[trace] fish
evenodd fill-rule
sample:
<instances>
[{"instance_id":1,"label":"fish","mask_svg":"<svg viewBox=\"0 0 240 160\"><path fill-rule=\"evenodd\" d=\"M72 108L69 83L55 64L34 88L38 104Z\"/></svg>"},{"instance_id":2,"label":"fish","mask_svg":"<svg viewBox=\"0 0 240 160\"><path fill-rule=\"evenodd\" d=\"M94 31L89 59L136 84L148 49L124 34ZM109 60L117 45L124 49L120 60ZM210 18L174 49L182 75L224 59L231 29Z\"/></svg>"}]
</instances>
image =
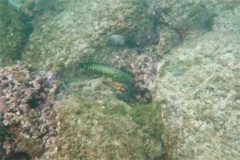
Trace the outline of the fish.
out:
<instances>
[{"instance_id":1,"label":"fish","mask_svg":"<svg viewBox=\"0 0 240 160\"><path fill-rule=\"evenodd\" d=\"M92 72L112 78L113 81L118 82L126 83L130 83L134 82L135 79L134 78L132 75L120 69L113 66L97 63L91 62L87 62L89 63L80 63L80 67L88 71Z\"/></svg>"},{"instance_id":2,"label":"fish","mask_svg":"<svg viewBox=\"0 0 240 160\"><path fill-rule=\"evenodd\" d=\"M122 83L110 81L103 81L102 83L108 86L113 88L122 93L128 93L129 92L131 88L130 85L129 85Z\"/></svg>"},{"instance_id":3,"label":"fish","mask_svg":"<svg viewBox=\"0 0 240 160\"><path fill-rule=\"evenodd\" d=\"M126 102L134 102L135 99L134 99L137 92L136 88L131 84L122 83L118 82L108 81L103 81L102 83L114 89L116 90L114 91L118 91L117 98Z\"/></svg>"},{"instance_id":4,"label":"fish","mask_svg":"<svg viewBox=\"0 0 240 160\"><path fill-rule=\"evenodd\" d=\"M113 46L120 47L127 47L131 48L136 47L138 46L135 41L130 38L127 37L122 35L113 34L113 35L108 36L106 40L107 43Z\"/></svg>"}]
</instances>

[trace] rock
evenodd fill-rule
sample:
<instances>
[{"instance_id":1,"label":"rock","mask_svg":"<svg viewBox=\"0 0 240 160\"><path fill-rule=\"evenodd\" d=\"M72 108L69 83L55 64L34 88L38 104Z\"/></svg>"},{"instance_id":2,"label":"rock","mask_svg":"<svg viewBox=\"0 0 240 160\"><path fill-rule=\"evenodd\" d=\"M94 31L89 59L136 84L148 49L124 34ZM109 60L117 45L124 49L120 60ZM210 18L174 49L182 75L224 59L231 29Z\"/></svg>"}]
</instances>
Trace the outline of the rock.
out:
<instances>
[{"instance_id":1,"label":"rock","mask_svg":"<svg viewBox=\"0 0 240 160\"><path fill-rule=\"evenodd\" d=\"M232 7L226 8L226 6L224 7L215 19L215 24L214 22L213 29L216 30L221 30L223 32L233 32L240 33L240 23L239 16L238 16L240 13L240 7L239 0L236 4L232 3L236 6Z\"/></svg>"},{"instance_id":2,"label":"rock","mask_svg":"<svg viewBox=\"0 0 240 160\"><path fill-rule=\"evenodd\" d=\"M8 67L0 68L0 113L1 121L0 126L1 130L0 147L1 150L0 155L0 159L15 159L15 157L26 157L22 159L26 159L29 155L31 160L41 156L45 152L54 148L56 142L59 129L59 107L54 98L54 93L59 85L59 81L50 73L40 72L36 73L31 71L31 67L24 65L17 64L17 65Z\"/></svg>"},{"instance_id":3,"label":"rock","mask_svg":"<svg viewBox=\"0 0 240 160\"><path fill-rule=\"evenodd\" d=\"M149 31L150 36L154 35L152 28L152 22L144 8L143 2L136 0L126 2L120 1L116 4L114 0L100 1L91 0L87 2L76 2L69 4L69 6L65 8L64 12L53 18L48 22L38 28L36 28L29 41L29 45L26 49L24 55L24 59L31 64L32 64L39 68L61 72L61 74L67 74L72 73L72 69L70 70L76 63L83 62L92 61L105 64L111 64L117 55L124 51L125 48L118 48L107 45L106 42L107 37L112 34L117 33L121 35L127 35L137 42ZM133 49L129 49L130 54Z\"/></svg>"},{"instance_id":4,"label":"rock","mask_svg":"<svg viewBox=\"0 0 240 160\"><path fill-rule=\"evenodd\" d=\"M240 116L239 112L240 96L239 77L240 79L240 60L239 47L240 39L238 35L231 33L224 33L215 31L207 33L201 36L188 38L182 44L175 48L167 55L163 56L162 62L160 62L157 75L156 87L154 101L162 104L163 121L165 128L163 135L165 150L173 159L220 159L238 159L240 147L239 137L240 129L239 131Z\"/></svg>"},{"instance_id":5,"label":"rock","mask_svg":"<svg viewBox=\"0 0 240 160\"><path fill-rule=\"evenodd\" d=\"M161 129L162 131L160 105L136 105L132 107L121 101L109 93L109 90L95 80L90 80L88 86L83 87L82 90L71 90L69 95L66 91L61 97L59 103L61 107L61 120L60 118L61 130L58 139L55 152L47 153L40 158L45 159L47 158L52 160L65 159L137 159L141 160L148 159L160 159L161 153L159 148L160 140ZM101 91L96 89L102 87ZM94 90L91 86L95 85Z\"/></svg>"},{"instance_id":6,"label":"rock","mask_svg":"<svg viewBox=\"0 0 240 160\"><path fill-rule=\"evenodd\" d=\"M22 54L22 51L30 33L31 33L32 29L26 22L23 15L19 12L11 5L6 1L1 1L0 4L0 29L1 27L0 34L0 66L5 66L13 64L13 62L20 59Z\"/></svg>"},{"instance_id":7,"label":"rock","mask_svg":"<svg viewBox=\"0 0 240 160\"><path fill-rule=\"evenodd\" d=\"M183 38L186 36L187 32L192 32L198 30L210 30L214 22L215 10L211 10L207 7L212 4L211 2L197 1L187 1L189 0L183 1L174 0L172 1L163 0L161 1L155 1L155 6L154 4L153 10L155 13L155 19L156 23L164 24L164 25L170 29L177 31L181 36Z\"/></svg>"}]
</instances>

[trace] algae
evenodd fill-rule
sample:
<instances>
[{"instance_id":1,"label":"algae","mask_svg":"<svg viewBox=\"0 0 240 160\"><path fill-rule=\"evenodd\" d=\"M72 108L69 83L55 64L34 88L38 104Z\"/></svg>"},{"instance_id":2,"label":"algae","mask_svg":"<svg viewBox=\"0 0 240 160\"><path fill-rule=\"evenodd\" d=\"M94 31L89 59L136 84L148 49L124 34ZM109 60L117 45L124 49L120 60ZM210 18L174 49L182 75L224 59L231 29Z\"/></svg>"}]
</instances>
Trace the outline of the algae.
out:
<instances>
[{"instance_id":1,"label":"algae","mask_svg":"<svg viewBox=\"0 0 240 160\"><path fill-rule=\"evenodd\" d=\"M22 13L18 11L10 4L6 1L1 1L0 4L0 29L1 27L0 34L0 66L5 66L10 65L14 63L14 61L20 60L22 56L22 52L24 48L24 46L28 38L28 37L32 31L32 27L27 22L26 18Z\"/></svg>"},{"instance_id":2,"label":"algae","mask_svg":"<svg viewBox=\"0 0 240 160\"><path fill-rule=\"evenodd\" d=\"M139 125L133 119L131 115L135 116L139 116L139 114L135 114L135 111L130 111L135 107L131 107L124 103L109 95L103 95L96 93L96 98L93 93L89 96L85 97L87 95L75 90L70 96L66 94L59 97L61 99L59 102L62 107L61 112L61 129L57 146L59 151L43 156L42 158L47 157L51 159L57 159L61 158L70 159L142 159L146 157L153 159L159 158L161 154L159 150L159 136L161 129L161 121L156 113L156 109L151 109L156 114L150 114L151 110L146 108L150 106L145 106L145 110L149 111L147 115L149 122ZM140 109L141 106L135 106ZM149 118L150 115L154 117ZM95 97L93 101L92 97ZM156 125L151 126L152 124Z\"/></svg>"}]
</instances>

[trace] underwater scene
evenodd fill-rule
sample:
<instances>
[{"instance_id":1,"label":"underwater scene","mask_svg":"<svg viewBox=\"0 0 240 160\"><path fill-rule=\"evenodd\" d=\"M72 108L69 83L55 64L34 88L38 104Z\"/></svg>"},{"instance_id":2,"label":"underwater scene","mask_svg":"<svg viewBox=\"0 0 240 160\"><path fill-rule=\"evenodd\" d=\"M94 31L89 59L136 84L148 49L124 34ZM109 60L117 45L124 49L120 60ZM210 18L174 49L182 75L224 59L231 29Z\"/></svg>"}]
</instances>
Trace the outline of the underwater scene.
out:
<instances>
[{"instance_id":1,"label":"underwater scene","mask_svg":"<svg viewBox=\"0 0 240 160\"><path fill-rule=\"evenodd\" d=\"M240 160L240 0L234 0L0 0L0 160L214 160L218 159L227 160Z\"/></svg>"}]
</instances>

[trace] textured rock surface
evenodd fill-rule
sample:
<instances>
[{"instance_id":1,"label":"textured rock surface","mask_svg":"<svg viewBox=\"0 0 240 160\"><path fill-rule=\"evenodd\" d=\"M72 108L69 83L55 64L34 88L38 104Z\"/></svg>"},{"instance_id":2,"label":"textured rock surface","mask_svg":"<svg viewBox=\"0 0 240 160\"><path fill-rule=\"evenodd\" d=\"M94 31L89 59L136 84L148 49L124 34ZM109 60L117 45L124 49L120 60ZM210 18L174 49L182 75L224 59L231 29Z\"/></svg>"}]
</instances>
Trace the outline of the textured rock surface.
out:
<instances>
[{"instance_id":1,"label":"textured rock surface","mask_svg":"<svg viewBox=\"0 0 240 160\"><path fill-rule=\"evenodd\" d=\"M162 102L163 122L165 126L164 139L166 146L165 151L174 159L207 159L223 159L238 159L240 154L240 130L239 126L240 122L240 114L239 110L240 100L240 89L239 85L240 71L240 57L239 46L240 40L239 36L232 33L210 32L198 37L186 39L185 42L174 49L168 55L164 56L163 60L159 65L159 69L157 74L156 91L155 100Z\"/></svg>"},{"instance_id":2,"label":"textured rock surface","mask_svg":"<svg viewBox=\"0 0 240 160\"><path fill-rule=\"evenodd\" d=\"M31 31L31 27L24 22L24 17L11 5L6 1L1 1L0 4L0 56L0 66L4 66L13 64L13 61L19 60L21 57L21 53L24 47L24 45Z\"/></svg>"},{"instance_id":3,"label":"textured rock surface","mask_svg":"<svg viewBox=\"0 0 240 160\"><path fill-rule=\"evenodd\" d=\"M213 23L214 14L214 10L209 10L207 7L208 3L200 1L183 1L173 0L171 1L163 0L161 1L155 1L155 11L158 16L157 22L158 21L164 23L167 27L176 31L183 34L183 32L187 32L197 30L203 30L210 29Z\"/></svg>"},{"instance_id":4,"label":"textured rock surface","mask_svg":"<svg viewBox=\"0 0 240 160\"><path fill-rule=\"evenodd\" d=\"M19 65L8 67L0 68L0 139L0 159L10 159L20 152L26 154L33 158L39 157L46 151L56 142L56 138L58 134L58 129L59 107L54 99L54 93L58 86L58 82L52 74L40 73L35 73L31 71L30 67Z\"/></svg>"},{"instance_id":5,"label":"textured rock surface","mask_svg":"<svg viewBox=\"0 0 240 160\"><path fill-rule=\"evenodd\" d=\"M129 106L112 95L108 89L96 79L89 81L89 84L81 89L76 87L75 91L71 90L70 94L66 92L61 98L60 102L61 108L61 130L59 136L59 140L56 146L59 149L49 154L45 154L42 159L91 159L137 159L141 160L148 159L159 159L161 156L161 151L159 147L160 141L160 134L162 129L160 111L160 105L155 105Z\"/></svg>"},{"instance_id":6,"label":"textured rock surface","mask_svg":"<svg viewBox=\"0 0 240 160\"><path fill-rule=\"evenodd\" d=\"M238 16L239 16L240 12L240 5L239 1L235 3L229 3L235 6L230 6L226 5L221 11L215 19L215 23L214 24L213 29L222 31L223 32L233 32L240 33L240 20Z\"/></svg>"},{"instance_id":7,"label":"textured rock surface","mask_svg":"<svg viewBox=\"0 0 240 160\"><path fill-rule=\"evenodd\" d=\"M163 0L131 0L127 1L115 0L98 1L94 0L71 1L61 14L49 14L47 7L56 5L46 0L39 0L40 4L29 0L30 6L36 6L37 11L26 8L26 13L36 15L35 21L39 22L30 38L22 59L38 69L56 71L62 76L67 83L63 86L65 93L59 96L62 108L61 130L58 143L54 151L44 154L43 159L156 159L162 158L177 159L220 159L224 157L228 159L237 159L239 155L239 120L238 107L240 102L239 87L239 36L233 34L232 31L239 32L239 0L187 0L181 1L175 0L171 1ZM142 89L152 90L154 94L154 104L130 106L117 99L107 86L102 84L103 78L95 78L99 76L82 71L77 66L78 62L93 61L99 63L108 64L132 72L136 81L135 85ZM111 34L119 34L133 39L141 47L135 48L116 47L106 44L106 38ZM164 125L164 133L161 137L162 125L162 117ZM139 102L144 101L144 97L138 96ZM176 49L172 48L182 42ZM160 152L162 145L164 152ZM210 30L215 32L205 33ZM66 0L58 0L63 3ZM172 50L168 55L164 54Z\"/></svg>"},{"instance_id":8,"label":"textured rock surface","mask_svg":"<svg viewBox=\"0 0 240 160\"><path fill-rule=\"evenodd\" d=\"M106 40L107 36L114 33L125 35L136 41L138 41L147 35L154 37L152 23L144 8L144 3L138 0L124 1L120 1L116 2L111 0L103 1L97 1L93 0L91 1L78 1L74 2L67 7L63 13L54 18L49 22L36 29L29 41L30 45L26 49L24 58L31 63L37 64L38 67L45 69L57 71L63 71L67 68L71 67L76 63L80 62L93 61L101 63L111 63L116 55L121 53L125 48L110 46L107 47ZM132 50L128 50L129 56L132 52ZM68 69L68 73L72 71Z\"/></svg>"},{"instance_id":9,"label":"textured rock surface","mask_svg":"<svg viewBox=\"0 0 240 160\"><path fill-rule=\"evenodd\" d=\"M68 79L68 80L81 74L76 67L76 63L83 62L92 61L105 64L110 64L137 74L136 71L142 68L133 68L141 65L135 63L136 59L140 61L139 55L144 55L156 60L152 63L159 60L159 57L181 42L185 36L191 32L199 30L209 30L212 26L214 15L214 11L207 8L208 3L203 3L198 1L194 2L188 2L150 1L146 0L116 1L111 0L103 1L73 1L65 7L63 12L38 26L34 31L29 40L29 44L25 50L23 59L29 63L41 69L56 71ZM138 48L131 48L111 46L106 43L106 38L112 34L119 34L130 38L138 44Z\"/></svg>"},{"instance_id":10,"label":"textured rock surface","mask_svg":"<svg viewBox=\"0 0 240 160\"><path fill-rule=\"evenodd\" d=\"M116 1L111 0L103 1L95 1L74 1L68 5L62 13L36 28L29 41L29 44L24 53L23 59L34 66L41 69L46 70L56 71L63 77L64 81L71 81L76 77L82 80L93 76L90 74L87 75L80 70L77 64L81 62L88 62L88 61L111 65L129 72L135 76L136 82L135 86L141 90L148 92L155 77L156 69L156 65L162 55L181 42L184 36L181 34L186 34L191 31L209 29L211 23L206 27L206 22L212 22L213 18L213 13L206 8L206 4L195 2L190 3L182 2L178 5L172 2L144 1L135 0L127 1ZM133 48L111 46L106 43L107 37L111 34L119 34L127 37L137 43L138 47ZM143 94L135 98L142 102L148 102L151 96ZM164 12L173 7L175 9L170 12ZM180 23L174 23L179 16ZM181 8L187 5L188 7L186 11ZM201 4L201 7L197 7Z\"/></svg>"}]
</instances>

